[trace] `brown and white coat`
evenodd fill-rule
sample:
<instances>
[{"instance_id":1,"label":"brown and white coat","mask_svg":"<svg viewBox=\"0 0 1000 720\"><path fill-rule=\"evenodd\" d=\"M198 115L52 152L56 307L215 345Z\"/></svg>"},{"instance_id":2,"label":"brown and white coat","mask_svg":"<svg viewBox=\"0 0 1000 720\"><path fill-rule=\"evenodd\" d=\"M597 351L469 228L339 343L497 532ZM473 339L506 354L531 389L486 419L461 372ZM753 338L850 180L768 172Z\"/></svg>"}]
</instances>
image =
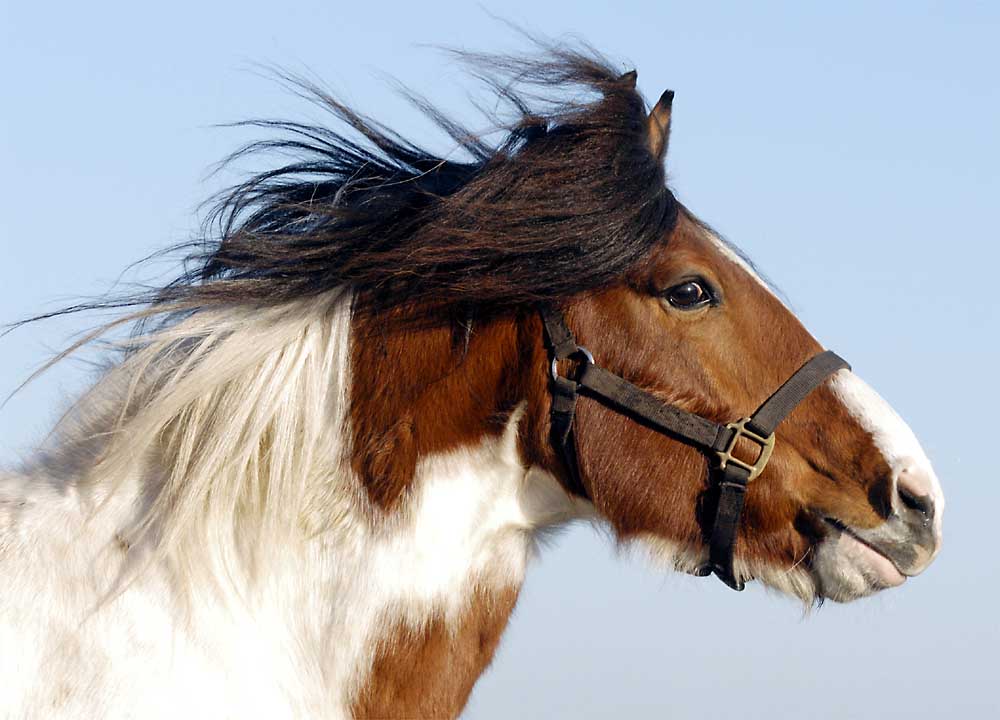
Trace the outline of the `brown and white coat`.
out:
<instances>
[{"instance_id":1,"label":"brown and white coat","mask_svg":"<svg viewBox=\"0 0 1000 720\"><path fill-rule=\"evenodd\" d=\"M686 210L667 224L663 169L672 93L647 114L632 73L619 75L600 59L557 48L545 60L504 60L493 64L543 88L575 86L598 96L548 114L524 112L506 142L492 149L450 127L474 158L464 165L435 158L386 134L329 97L322 100L375 146L369 151L328 130L285 123L294 140L278 148L304 151L315 160L252 179L222 203L221 239L194 254L195 270L156 294L132 319L166 318L160 325L141 325L123 353L64 419L51 442L21 468L0 474L0 711L11 717L251 717L455 717L493 656L542 533L575 519L606 523L621 541L641 544L674 568L691 569L705 559L706 459L698 452L585 398L578 409L576 442L587 498L573 494L549 439L547 360L536 302L559 302L577 336L603 366L682 408L722 421L746 415L820 347L743 259ZM737 550L737 572L802 598L849 600L901 582L927 567L939 548L943 497L929 462L906 425L854 374L842 370L798 407L781 427L771 465L750 487ZM693 285L706 296L681 308L673 291Z\"/></svg>"}]
</instances>

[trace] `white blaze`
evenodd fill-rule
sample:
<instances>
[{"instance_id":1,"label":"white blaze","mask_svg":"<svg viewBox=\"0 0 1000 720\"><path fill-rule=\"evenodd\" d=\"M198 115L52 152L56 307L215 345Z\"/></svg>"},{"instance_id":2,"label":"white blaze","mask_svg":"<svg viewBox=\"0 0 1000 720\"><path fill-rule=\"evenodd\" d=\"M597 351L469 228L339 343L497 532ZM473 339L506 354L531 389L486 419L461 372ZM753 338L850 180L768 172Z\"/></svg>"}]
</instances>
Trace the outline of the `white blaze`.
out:
<instances>
[{"instance_id":1,"label":"white blaze","mask_svg":"<svg viewBox=\"0 0 1000 720\"><path fill-rule=\"evenodd\" d=\"M829 387L861 427L871 435L874 443L894 473L898 474L905 468L911 468L925 473L929 480L935 509L935 530L940 533L945 500L939 481L922 447L910 427L881 396L855 374L847 369L837 371L829 381Z\"/></svg>"}]
</instances>

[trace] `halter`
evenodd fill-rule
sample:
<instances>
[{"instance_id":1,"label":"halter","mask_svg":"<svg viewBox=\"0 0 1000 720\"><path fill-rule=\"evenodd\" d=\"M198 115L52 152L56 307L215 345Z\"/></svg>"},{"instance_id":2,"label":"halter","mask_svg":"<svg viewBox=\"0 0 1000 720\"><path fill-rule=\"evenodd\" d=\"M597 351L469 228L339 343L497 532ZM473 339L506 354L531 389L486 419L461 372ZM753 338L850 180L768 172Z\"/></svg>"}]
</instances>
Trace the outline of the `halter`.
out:
<instances>
[{"instance_id":1,"label":"halter","mask_svg":"<svg viewBox=\"0 0 1000 720\"><path fill-rule=\"evenodd\" d=\"M710 459L710 479L720 490L710 537L709 562L693 572L705 577L712 573L734 590L741 591L745 585L733 572L734 547L748 484L764 470L775 446L775 430L788 414L835 371L851 367L832 351L821 352L803 365L750 416L722 425L664 402L619 376L599 367L588 350L577 344L560 311L548 307L541 310L546 342L551 360L551 436L568 470L572 490L584 497L589 497L579 473L573 427L578 394L594 397L613 410L652 427L656 431L700 449ZM746 462L732 454L741 437L757 446L759 453L754 462ZM579 362L571 377L558 375L557 361L574 358Z\"/></svg>"}]
</instances>

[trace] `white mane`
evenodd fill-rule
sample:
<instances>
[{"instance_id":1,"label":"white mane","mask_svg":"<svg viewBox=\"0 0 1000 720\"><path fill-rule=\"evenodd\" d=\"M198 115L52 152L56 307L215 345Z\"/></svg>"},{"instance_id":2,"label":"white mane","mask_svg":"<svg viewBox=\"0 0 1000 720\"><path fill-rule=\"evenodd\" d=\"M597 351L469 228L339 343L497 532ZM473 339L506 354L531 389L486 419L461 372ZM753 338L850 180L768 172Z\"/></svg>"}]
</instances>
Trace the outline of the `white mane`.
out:
<instances>
[{"instance_id":1,"label":"white mane","mask_svg":"<svg viewBox=\"0 0 1000 720\"><path fill-rule=\"evenodd\" d=\"M125 360L108 371L61 422L53 448L29 472L61 478L96 509L114 492L135 492L144 500L132 526L120 529L120 540L129 546L144 544L170 560L179 580L197 571L244 575L239 584L253 579L269 548L284 547L296 535L308 537L342 520L361 496L349 492L343 479L344 433L350 316L350 299L331 293L313 300L264 309L240 307L192 313L170 326L127 342Z\"/></svg>"}]
</instances>

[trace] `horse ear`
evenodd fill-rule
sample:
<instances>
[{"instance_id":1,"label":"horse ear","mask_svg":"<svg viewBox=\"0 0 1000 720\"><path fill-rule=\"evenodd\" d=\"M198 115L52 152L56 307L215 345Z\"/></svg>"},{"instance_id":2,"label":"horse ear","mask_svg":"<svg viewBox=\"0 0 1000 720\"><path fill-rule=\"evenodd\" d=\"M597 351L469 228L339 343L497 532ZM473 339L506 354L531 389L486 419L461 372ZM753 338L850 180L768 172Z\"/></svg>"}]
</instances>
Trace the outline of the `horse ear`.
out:
<instances>
[{"instance_id":1,"label":"horse ear","mask_svg":"<svg viewBox=\"0 0 1000 720\"><path fill-rule=\"evenodd\" d=\"M648 120L648 148L655 158L662 160L666 153L669 137L672 102L675 93L671 90L666 90L662 95L650 113Z\"/></svg>"}]
</instances>

